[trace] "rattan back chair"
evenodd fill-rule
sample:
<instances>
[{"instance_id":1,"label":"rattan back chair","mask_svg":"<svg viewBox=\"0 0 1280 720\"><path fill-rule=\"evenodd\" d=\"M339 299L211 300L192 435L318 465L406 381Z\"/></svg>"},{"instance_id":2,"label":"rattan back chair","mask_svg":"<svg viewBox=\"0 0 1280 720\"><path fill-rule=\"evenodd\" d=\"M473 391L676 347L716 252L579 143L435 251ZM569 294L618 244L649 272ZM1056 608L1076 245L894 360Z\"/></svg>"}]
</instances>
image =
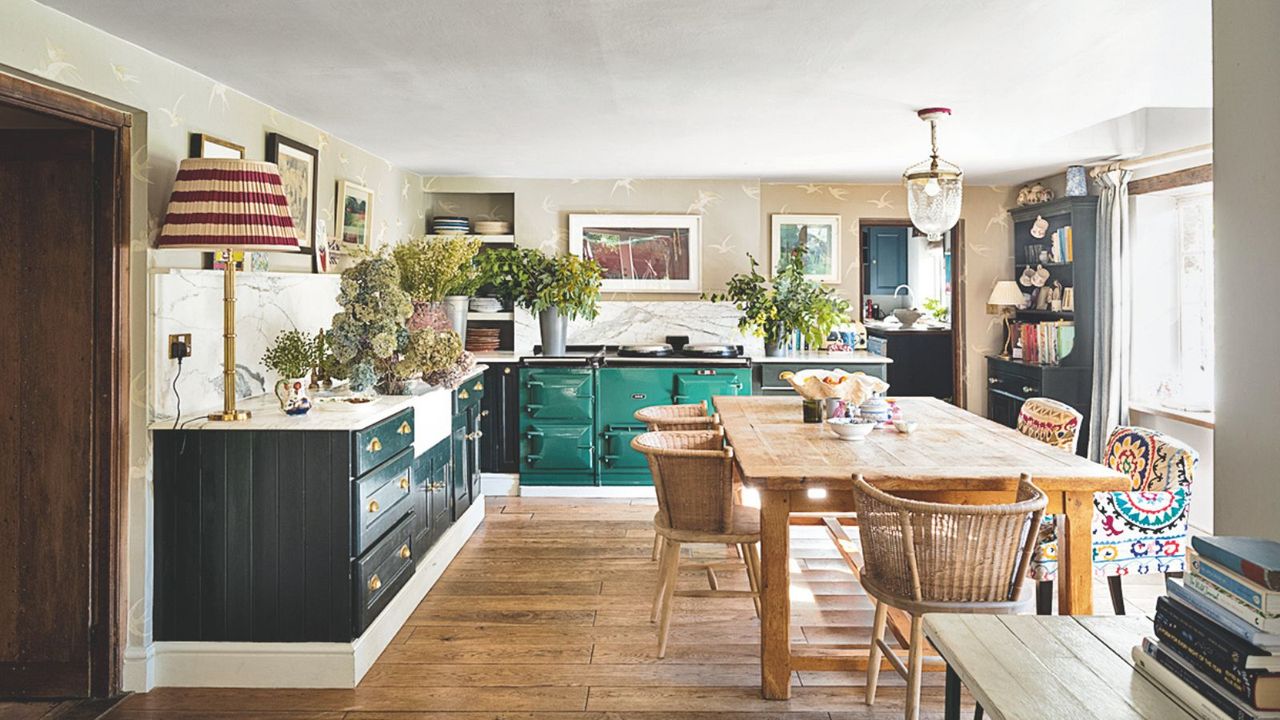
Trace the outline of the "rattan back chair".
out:
<instances>
[{"instance_id":1,"label":"rattan back chair","mask_svg":"<svg viewBox=\"0 0 1280 720\"><path fill-rule=\"evenodd\" d=\"M918 715L923 646L922 614L929 612L1009 613L1015 610L1047 503L1047 496L1024 474L1018 484L1014 503L994 505L966 505L925 502L898 497L875 488L858 475L854 479L854 491L864 563L860 580L866 592L877 600L867 678L866 703L873 704L882 654L908 682L906 719L914 720ZM908 666L904 667L883 640L889 606L911 614Z\"/></svg>"},{"instance_id":2,"label":"rattan back chair","mask_svg":"<svg viewBox=\"0 0 1280 720\"><path fill-rule=\"evenodd\" d=\"M758 509L735 504L732 481L733 449L725 446L723 428L709 430L647 432L632 439L631 447L647 456L658 500L658 510L654 518L655 533L662 539L660 569L650 621L660 619L658 657L664 658L674 597L751 597L759 615L759 558L760 522ZM717 544L737 547L747 574L750 591L720 590L714 575L715 567L739 567L738 561L705 563L685 566L705 570L711 583L710 590L676 590L682 544Z\"/></svg>"},{"instance_id":3,"label":"rattan back chair","mask_svg":"<svg viewBox=\"0 0 1280 720\"><path fill-rule=\"evenodd\" d=\"M708 413L707 401L701 401L697 403L653 406L642 408L634 413L634 418L645 425L650 431L665 431L711 429L720 426L720 415Z\"/></svg>"}]
</instances>

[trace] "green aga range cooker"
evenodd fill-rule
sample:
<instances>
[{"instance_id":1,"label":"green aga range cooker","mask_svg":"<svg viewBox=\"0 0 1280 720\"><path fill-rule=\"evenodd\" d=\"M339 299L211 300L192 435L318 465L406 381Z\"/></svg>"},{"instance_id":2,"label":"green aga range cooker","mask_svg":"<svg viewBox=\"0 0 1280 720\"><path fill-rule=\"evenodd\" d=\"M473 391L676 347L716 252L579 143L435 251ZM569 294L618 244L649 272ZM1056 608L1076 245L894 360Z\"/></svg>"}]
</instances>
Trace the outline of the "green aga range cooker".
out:
<instances>
[{"instance_id":1,"label":"green aga range cooker","mask_svg":"<svg viewBox=\"0 0 1280 720\"><path fill-rule=\"evenodd\" d=\"M750 359L741 356L741 348L721 345L687 345L678 353L666 344L612 348L570 348L568 356L554 357L533 356L521 360L519 396L520 476L522 485L647 485L652 483L645 457L629 447L632 438L646 430L634 420L634 413L645 406L705 402L712 408L714 396L751 394Z\"/></svg>"}]
</instances>

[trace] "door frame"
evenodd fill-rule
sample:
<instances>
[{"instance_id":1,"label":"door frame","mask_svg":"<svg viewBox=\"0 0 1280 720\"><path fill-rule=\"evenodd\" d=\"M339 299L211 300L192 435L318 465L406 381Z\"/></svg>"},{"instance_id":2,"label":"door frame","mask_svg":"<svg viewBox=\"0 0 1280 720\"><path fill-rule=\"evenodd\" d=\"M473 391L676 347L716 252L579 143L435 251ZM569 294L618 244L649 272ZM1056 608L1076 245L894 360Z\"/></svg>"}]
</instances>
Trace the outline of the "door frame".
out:
<instances>
[{"instance_id":1,"label":"door frame","mask_svg":"<svg viewBox=\"0 0 1280 720\"><path fill-rule=\"evenodd\" d=\"M966 335L963 320L965 308L964 237L965 220L960 219L952 230L952 247L950 309L952 331L953 375L953 403L959 407L967 407L966 360ZM866 292L862 282L866 274L864 270L867 260L862 251L863 228L870 226L915 228L909 218L858 218L859 294L857 301L859 318L865 322L862 295Z\"/></svg>"},{"instance_id":2,"label":"door frame","mask_svg":"<svg viewBox=\"0 0 1280 720\"><path fill-rule=\"evenodd\" d=\"M94 347L92 351L94 399L91 415L92 468L90 508L90 662L89 692L94 697L106 697L120 692L124 623L122 578L124 503L128 473L129 411L129 249L132 115L57 89L0 72L0 103L71 122L92 130L95 183L99 190L94 204Z\"/></svg>"}]
</instances>

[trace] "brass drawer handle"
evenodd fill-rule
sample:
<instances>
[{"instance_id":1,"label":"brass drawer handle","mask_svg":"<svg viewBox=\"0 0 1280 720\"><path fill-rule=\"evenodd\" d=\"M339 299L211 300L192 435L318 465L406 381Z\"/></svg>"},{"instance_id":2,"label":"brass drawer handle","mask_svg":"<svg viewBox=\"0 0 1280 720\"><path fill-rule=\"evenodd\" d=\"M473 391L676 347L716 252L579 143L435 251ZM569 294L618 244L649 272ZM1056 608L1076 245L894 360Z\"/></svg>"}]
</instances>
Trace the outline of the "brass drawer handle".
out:
<instances>
[{"instance_id":1,"label":"brass drawer handle","mask_svg":"<svg viewBox=\"0 0 1280 720\"><path fill-rule=\"evenodd\" d=\"M407 492L410 488L410 481L407 476L400 479L399 483L399 487L403 490Z\"/></svg>"},{"instance_id":2,"label":"brass drawer handle","mask_svg":"<svg viewBox=\"0 0 1280 720\"><path fill-rule=\"evenodd\" d=\"M987 382L991 385L995 385L999 383L1001 381L997 378L993 377L989 377Z\"/></svg>"},{"instance_id":3,"label":"brass drawer handle","mask_svg":"<svg viewBox=\"0 0 1280 720\"><path fill-rule=\"evenodd\" d=\"M412 554L410 549L407 544L401 547L399 554L402 559L407 559L411 558Z\"/></svg>"},{"instance_id":4,"label":"brass drawer handle","mask_svg":"<svg viewBox=\"0 0 1280 720\"><path fill-rule=\"evenodd\" d=\"M443 490L446 488L446 484L443 482L433 482L428 485L429 490L436 491Z\"/></svg>"},{"instance_id":5,"label":"brass drawer handle","mask_svg":"<svg viewBox=\"0 0 1280 720\"><path fill-rule=\"evenodd\" d=\"M459 399L463 399L464 400L469 398L469 393L465 390L461 390L458 394Z\"/></svg>"},{"instance_id":6,"label":"brass drawer handle","mask_svg":"<svg viewBox=\"0 0 1280 720\"><path fill-rule=\"evenodd\" d=\"M378 590L382 586L381 581L379 577L375 574L369 579L368 583L368 587L370 591L374 591Z\"/></svg>"},{"instance_id":7,"label":"brass drawer handle","mask_svg":"<svg viewBox=\"0 0 1280 720\"><path fill-rule=\"evenodd\" d=\"M412 433L412 427L408 421L404 421L397 430L397 433L401 435L406 435Z\"/></svg>"},{"instance_id":8,"label":"brass drawer handle","mask_svg":"<svg viewBox=\"0 0 1280 720\"><path fill-rule=\"evenodd\" d=\"M483 391L484 388L482 383L478 382L474 385L474 390L478 392Z\"/></svg>"},{"instance_id":9,"label":"brass drawer handle","mask_svg":"<svg viewBox=\"0 0 1280 720\"><path fill-rule=\"evenodd\" d=\"M371 500L368 505L368 513L376 513L379 511L380 507L379 503L375 500Z\"/></svg>"},{"instance_id":10,"label":"brass drawer handle","mask_svg":"<svg viewBox=\"0 0 1280 720\"><path fill-rule=\"evenodd\" d=\"M382 448L382 445L380 441L377 437L373 437L367 447L367 452L373 453L380 452Z\"/></svg>"}]
</instances>

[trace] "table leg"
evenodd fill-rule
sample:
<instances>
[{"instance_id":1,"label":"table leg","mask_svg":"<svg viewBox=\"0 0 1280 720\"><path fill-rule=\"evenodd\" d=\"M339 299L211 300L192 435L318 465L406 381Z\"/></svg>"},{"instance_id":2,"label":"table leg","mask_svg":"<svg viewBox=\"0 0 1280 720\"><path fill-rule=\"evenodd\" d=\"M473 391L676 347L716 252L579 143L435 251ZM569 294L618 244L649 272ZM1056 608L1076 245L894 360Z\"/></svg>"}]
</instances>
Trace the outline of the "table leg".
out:
<instances>
[{"instance_id":1,"label":"table leg","mask_svg":"<svg viewBox=\"0 0 1280 720\"><path fill-rule=\"evenodd\" d=\"M946 669L945 682L945 695L944 716L945 720L960 720L961 702L961 682L958 675L948 662Z\"/></svg>"},{"instance_id":2,"label":"table leg","mask_svg":"<svg viewBox=\"0 0 1280 720\"><path fill-rule=\"evenodd\" d=\"M761 660L763 697L767 699L785 700L790 698L791 688L789 566L789 523L790 495L784 491L761 491Z\"/></svg>"},{"instance_id":3,"label":"table leg","mask_svg":"<svg viewBox=\"0 0 1280 720\"><path fill-rule=\"evenodd\" d=\"M1064 518L1059 540L1059 613L1065 615L1092 615L1092 562L1091 527L1093 512L1093 492L1069 492L1064 494Z\"/></svg>"}]
</instances>

